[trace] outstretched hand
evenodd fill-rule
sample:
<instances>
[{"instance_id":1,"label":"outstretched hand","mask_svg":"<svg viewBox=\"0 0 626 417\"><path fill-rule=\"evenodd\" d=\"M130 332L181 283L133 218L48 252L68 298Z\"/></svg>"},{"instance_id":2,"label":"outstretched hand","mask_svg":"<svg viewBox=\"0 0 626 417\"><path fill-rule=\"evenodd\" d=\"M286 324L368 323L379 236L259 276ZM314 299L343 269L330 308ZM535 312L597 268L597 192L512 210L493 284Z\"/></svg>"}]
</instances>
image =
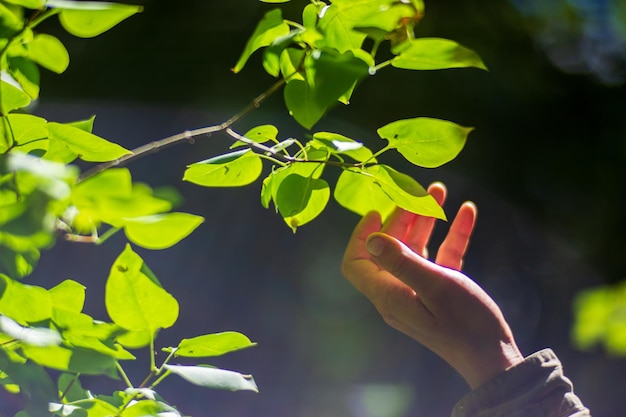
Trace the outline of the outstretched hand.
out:
<instances>
[{"instance_id":1,"label":"outstretched hand","mask_svg":"<svg viewBox=\"0 0 626 417\"><path fill-rule=\"evenodd\" d=\"M498 306L474 281L459 271L474 227L477 211L474 203L466 202L460 208L433 262L428 259L427 246L436 220L397 209L383 227L378 213L370 213L363 218L356 228L347 247L342 264L342 274L371 301L388 324L406 334L433 351L457 370L471 387L475 388L510 367L522 361L523 357L516 345L511 331ZM429 192L442 206L446 196L446 187L439 182L429 186Z\"/></svg>"}]
</instances>

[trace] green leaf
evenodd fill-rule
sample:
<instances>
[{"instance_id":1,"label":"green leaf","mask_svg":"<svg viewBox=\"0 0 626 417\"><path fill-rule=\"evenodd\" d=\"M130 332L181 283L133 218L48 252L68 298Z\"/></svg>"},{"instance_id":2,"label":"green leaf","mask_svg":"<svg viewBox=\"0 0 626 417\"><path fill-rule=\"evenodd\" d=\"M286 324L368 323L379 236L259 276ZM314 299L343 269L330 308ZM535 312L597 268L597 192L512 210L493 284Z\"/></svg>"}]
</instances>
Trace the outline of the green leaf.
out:
<instances>
[{"instance_id":1,"label":"green leaf","mask_svg":"<svg viewBox=\"0 0 626 417\"><path fill-rule=\"evenodd\" d=\"M455 68L473 67L485 70L488 70L479 56L473 51L460 45L453 41L445 39L435 38L419 38L405 42L399 50L399 54L392 61L392 66L403 69L418 70L433 70Z\"/></svg>"},{"instance_id":2,"label":"green leaf","mask_svg":"<svg viewBox=\"0 0 626 417\"><path fill-rule=\"evenodd\" d=\"M256 180L261 174L263 165L260 157L249 149L243 149L189 165L184 174L183 180L207 187L232 187L248 185Z\"/></svg>"},{"instance_id":3,"label":"green leaf","mask_svg":"<svg viewBox=\"0 0 626 417\"><path fill-rule=\"evenodd\" d=\"M114 322L125 329L134 330L147 330L153 333L158 329L171 327L178 318L179 305L175 298L154 281L141 271L144 262L131 248L128 244L125 249L112 266L105 288L105 302L108 314Z\"/></svg>"},{"instance_id":4,"label":"green leaf","mask_svg":"<svg viewBox=\"0 0 626 417\"><path fill-rule=\"evenodd\" d=\"M186 237L198 227L204 220L202 217L190 214L177 212L173 213L161 214L125 219L124 229L126 235L131 242L148 249L164 249L173 246Z\"/></svg>"},{"instance_id":5,"label":"green leaf","mask_svg":"<svg viewBox=\"0 0 626 417\"><path fill-rule=\"evenodd\" d=\"M368 174L373 175L375 183L387 194L396 205L403 209L420 215L433 217L445 220L446 218L444 211L432 196L418 183L408 175L401 173L390 167L385 165L376 165L378 166L369 167L365 170Z\"/></svg>"},{"instance_id":6,"label":"green leaf","mask_svg":"<svg viewBox=\"0 0 626 417\"><path fill-rule=\"evenodd\" d=\"M187 381L200 386L217 389L221 389L233 391L242 390L248 390L258 392L258 388L252 376L250 375L244 375L237 372L214 368L199 366L191 366L163 365L167 370L180 376Z\"/></svg>"},{"instance_id":7,"label":"green leaf","mask_svg":"<svg viewBox=\"0 0 626 417\"><path fill-rule=\"evenodd\" d=\"M46 0L3 0L7 3L13 4L27 8L32 9L39 9L43 7L44 5L44 1Z\"/></svg>"},{"instance_id":8,"label":"green leaf","mask_svg":"<svg viewBox=\"0 0 626 417\"><path fill-rule=\"evenodd\" d=\"M38 364L50 368L67 372L74 372L91 375L103 375L116 376L115 363L115 359L111 356L102 354L93 350L76 347L70 348L59 346L40 347L24 345L22 351L26 357Z\"/></svg>"},{"instance_id":9,"label":"green leaf","mask_svg":"<svg viewBox=\"0 0 626 417\"><path fill-rule=\"evenodd\" d=\"M359 171L347 170L343 170L337 182L334 192L334 198L343 207L361 216L363 216L371 211L377 211L384 220L389 216L396 206L389 196L383 192L381 188L375 182L375 178L371 175Z\"/></svg>"},{"instance_id":10,"label":"green leaf","mask_svg":"<svg viewBox=\"0 0 626 417\"><path fill-rule=\"evenodd\" d=\"M13 143L17 150L24 153L44 153L48 148L48 144L47 135L48 137L47 122L45 119L36 116L25 114L10 114L0 119L0 135L12 135L13 139Z\"/></svg>"},{"instance_id":11,"label":"green leaf","mask_svg":"<svg viewBox=\"0 0 626 417\"><path fill-rule=\"evenodd\" d=\"M396 121L382 127L377 131L380 137L389 140L389 148L395 148L408 160L416 165L428 168L438 167L454 159L464 147L467 137L474 128L463 127L452 122L437 119L425 118L415 118Z\"/></svg>"},{"instance_id":12,"label":"green leaf","mask_svg":"<svg viewBox=\"0 0 626 417\"><path fill-rule=\"evenodd\" d=\"M20 279L31 274L37 264L40 257L40 252L36 248L32 247L24 251L16 252L7 248L0 249L0 272L4 272L15 279Z\"/></svg>"},{"instance_id":13,"label":"green leaf","mask_svg":"<svg viewBox=\"0 0 626 417\"><path fill-rule=\"evenodd\" d=\"M85 300L85 287L81 284L75 281L69 279L60 283L48 291L51 297L53 307L80 313L83 308Z\"/></svg>"},{"instance_id":14,"label":"green leaf","mask_svg":"<svg viewBox=\"0 0 626 417\"><path fill-rule=\"evenodd\" d=\"M370 149L366 147L361 143L340 134L328 132L317 132L313 134L313 139L310 143L311 146L320 149L325 149L334 154L341 154L349 156L358 162L363 162L367 161L372 162L377 162Z\"/></svg>"},{"instance_id":15,"label":"green leaf","mask_svg":"<svg viewBox=\"0 0 626 417\"><path fill-rule=\"evenodd\" d=\"M21 324L33 323L45 320L51 317L52 313L52 305L50 296L47 290L41 287L28 285L20 283L0 274L0 314L7 316Z\"/></svg>"},{"instance_id":16,"label":"green leaf","mask_svg":"<svg viewBox=\"0 0 626 417\"><path fill-rule=\"evenodd\" d=\"M235 73L240 72L243 68L251 55L257 50L270 45L278 38L289 34L289 26L282 20L282 13L280 9L274 9L266 14L259 23L247 43L242 54L232 70Z\"/></svg>"},{"instance_id":17,"label":"green leaf","mask_svg":"<svg viewBox=\"0 0 626 417\"><path fill-rule=\"evenodd\" d=\"M179 344L177 348L170 348L168 351L175 350L175 357L211 357L220 356L235 351L251 347L256 345L256 343L251 342L249 338L242 334L237 332L223 332L221 333L209 334L187 339L183 339Z\"/></svg>"},{"instance_id":18,"label":"green leaf","mask_svg":"<svg viewBox=\"0 0 626 417\"><path fill-rule=\"evenodd\" d=\"M28 106L31 102L31 98L29 96L21 87L18 82L7 73L3 72L1 76L0 85L0 112L3 114L7 114L14 110Z\"/></svg>"},{"instance_id":19,"label":"green leaf","mask_svg":"<svg viewBox=\"0 0 626 417\"><path fill-rule=\"evenodd\" d=\"M48 128L50 139L63 142L73 152L77 154L80 159L90 162L101 162L110 161L132 152L122 147L72 125L52 122L48 122Z\"/></svg>"},{"instance_id":20,"label":"green leaf","mask_svg":"<svg viewBox=\"0 0 626 417\"><path fill-rule=\"evenodd\" d=\"M330 188L328 184L325 180L302 176L297 174L290 174L279 184L276 194L275 203L278 210L288 226L295 232L297 227L305 224L313 220L323 211L327 204L330 196Z\"/></svg>"},{"instance_id":21,"label":"green leaf","mask_svg":"<svg viewBox=\"0 0 626 417\"><path fill-rule=\"evenodd\" d=\"M289 0L260 0L261 2L268 3L285 3L291 1Z\"/></svg>"},{"instance_id":22,"label":"green leaf","mask_svg":"<svg viewBox=\"0 0 626 417\"><path fill-rule=\"evenodd\" d=\"M124 4L101 2L58 0L47 0L48 7L62 9L58 16L63 28L73 35L84 38L94 37L107 31L122 21L133 15L142 11L142 6L137 6Z\"/></svg>"},{"instance_id":23,"label":"green leaf","mask_svg":"<svg viewBox=\"0 0 626 417\"><path fill-rule=\"evenodd\" d=\"M20 392L27 411L31 416L42 416L49 415L48 410L48 403L58 397L58 393L52 380L46 371L39 366L33 363L16 363L12 361L4 350L0 348L0 369L11 377L11 378L20 388Z\"/></svg>"},{"instance_id":24,"label":"green leaf","mask_svg":"<svg viewBox=\"0 0 626 417\"><path fill-rule=\"evenodd\" d=\"M278 133L278 129L272 125L267 124L255 127L246 132L243 136L252 141L256 143L262 143L271 142L278 143L277 137ZM231 145L231 149L243 146L247 146L247 144L240 141L238 141Z\"/></svg>"},{"instance_id":25,"label":"green leaf","mask_svg":"<svg viewBox=\"0 0 626 417\"><path fill-rule=\"evenodd\" d=\"M62 339L59 333L55 330L49 328L35 327L23 327L11 319L0 315L0 332L14 340L18 340L22 343L35 346L43 347L55 345L59 345Z\"/></svg>"},{"instance_id":26,"label":"green leaf","mask_svg":"<svg viewBox=\"0 0 626 417\"><path fill-rule=\"evenodd\" d=\"M65 394L64 399L69 402L81 400L89 398L88 392L83 388L80 380L79 380L77 375L67 374L69 373L64 373L59 376L57 381L57 385L58 391Z\"/></svg>"},{"instance_id":27,"label":"green leaf","mask_svg":"<svg viewBox=\"0 0 626 417\"><path fill-rule=\"evenodd\" d=\"M304 78L299 72L305 56L305 51L301 49L287 48L281 53L280 58L280 71L285 79L289 82L296 80L304 80Z\"/></svg>"},{"instance_id":28,"label":"green leaf","mask_svg":"<svg viewBox=\"0 0 626 417\"><path fill-rule=\"evenodd\" d=\"M378 211L383 218L387 217L396 205L407 211L422 215L445 219L445 214L434 198L418 183L407 175L401 173L386 165L375 165L358 171L344 170L338 181L334 195L336 200L344 207L362 216L370 211Z\"/></svg>"},{"instance_id":29,"label":"green leaf","mask_svg":"<svg viewBox=\"0 0 626 417\"><path fill-rule=\"evenodd\" d=\"M272 200L276 200L277 193L281 183L290 175L295 174L305 177L319 178L323 172L324 168L324 164L310 162L306 163L298 162L272 171L264 181L261 194L262 207L269 208L269 204ZM310 160L326 160L327 152L317 150L309 152L308 156Z\"/></svg>"},{"instance_id":30,"label":"green leaf","mask_svg":"<svg viewBox=\"0 0 626 417\"><path fill-rule=\"evenodd\" d=\"M353 52L347 52L343 54L338 54L328 51L316 51L305 59L306 81L292 80L287 85L284 92L285 102L290 113L303 127L310 129L325 114L327 110L341 99L349 95L359 80L367 75L368 65L362 60L354 56Z\"/></svg>"},{"instance_id":31,"label":"green leaf","mask_svg":"<svg viewBox=\"0 0 626 417\"><path fill-rule=\"evenodd\" d=\"M51 35L45 34L37 34L28 45L29 58L40 65L58 74L63 73L69 65L70 60L68 52L61 41L57 38Z\"/></svg>"},{"instance_id":32,"label":"green leaf","mask_svg":"<svg viewBox=\"0 0 626 417\"><path fill-rule=\"evenodd\" d=\"M39 69L35 63L29 59L19 56L15 57L8 57L9 69L11 74L20 86L23 91L32 99L38 98L40 90L39 83L40 85L40 74Z\"/></svg>"}]
</instances>

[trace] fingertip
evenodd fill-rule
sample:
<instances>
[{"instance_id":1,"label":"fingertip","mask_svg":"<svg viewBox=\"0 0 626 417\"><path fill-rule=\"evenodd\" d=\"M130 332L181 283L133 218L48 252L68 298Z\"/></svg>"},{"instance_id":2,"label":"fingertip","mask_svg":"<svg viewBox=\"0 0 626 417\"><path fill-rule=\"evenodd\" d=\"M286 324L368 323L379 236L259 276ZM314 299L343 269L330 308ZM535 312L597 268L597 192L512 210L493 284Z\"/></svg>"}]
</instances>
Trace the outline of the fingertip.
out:
<instances>
[{"instance_id":1,"label":"fingertip","mask_svg":"<svg viewBox=\"0 0 626 417\"><path fill-rule=\"evenodd\" d=\"M444 183L437 181L430 184L427 190L429 194L433 196L439 205L442 206L446 198L447 194L447 189Z\"/></svg>"}]
</instances>

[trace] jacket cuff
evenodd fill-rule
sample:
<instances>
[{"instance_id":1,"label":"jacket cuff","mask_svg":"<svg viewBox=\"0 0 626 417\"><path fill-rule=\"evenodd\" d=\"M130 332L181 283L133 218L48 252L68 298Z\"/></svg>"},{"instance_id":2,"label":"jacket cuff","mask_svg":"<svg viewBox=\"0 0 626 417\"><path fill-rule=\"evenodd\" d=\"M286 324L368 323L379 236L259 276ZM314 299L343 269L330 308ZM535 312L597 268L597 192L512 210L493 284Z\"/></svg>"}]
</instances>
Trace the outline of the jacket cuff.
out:
<instances>
[{"instance_id":1,"label":"jacket cuff","mask_svg":"<svg viewBox=\"0 0 626 417\"><path fill-rule=\"evenodd\" d=\"M567 416L576 417L586 417L590 416L589 412L573 392L572 382L564 376L561 363L551 349L544 349L528 357L521 363L505 371L486 383L467 394L458 402L453 411L452 417L526 417L530 416L563 417Z\"/></svg>"}]
</instances>

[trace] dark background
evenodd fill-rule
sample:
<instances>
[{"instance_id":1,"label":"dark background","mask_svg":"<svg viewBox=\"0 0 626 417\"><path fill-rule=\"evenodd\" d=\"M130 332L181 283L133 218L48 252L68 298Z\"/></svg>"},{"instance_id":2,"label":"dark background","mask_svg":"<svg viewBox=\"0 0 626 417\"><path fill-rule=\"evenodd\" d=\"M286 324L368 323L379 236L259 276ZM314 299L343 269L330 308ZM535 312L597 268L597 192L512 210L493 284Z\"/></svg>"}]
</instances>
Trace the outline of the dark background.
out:
<instances>
[{"instance_id":1,"label":"dark background","mask_svg":"<svg viewBox=\"0 0 626 417\"><path fill-rule=\"evenodd\" d=\"M351 106L336 107L315 129L332 130L381 148L375 129L393 120L419 116L438 117L476 128L460 156L442 169L420 170L389 154L384 160L426 184L433 180L445 180L450 190L448 215L466 198L479 204L479 224L464 269L500 303L525 355L549 346L558 353L579 394L596 417L623 415L626 359L607 355L601 347L585 353L574 349L570 340L572 300L581 289L622 280L626 275L625 198L626 140L624 70L624 7L622 1L560 1L449 0L427 2L427 12L417 35L451 38L477 51L491 70L405 71L389 68L365 81L353 96ZM225 150L229 139L216 136L191 146L181 145L132 163L133 177L154 186L173 184L185 195L183 210L205 216L206 222L190 238L170 250L154 252L138 249L169 291L181 301L181 318L175 328L162 332L162 345L175 345L181 337L226 330L242 331L260 345L222 358L212 364L255 374L261 394L206 391L171 377L159 392L191 416L344 416L369 417L444 416L468 389L448 366L415 342L387 327L365 299L340 278L339 263L348 236L358 219L333 203L322 216L293 235L277 214L259 205L260 181L243 189L206 189L179 182L186 165ZM98 38L83 40L64 35L52 21L39 29L59 34L70 50L71 66L63 76L42 73L42 99L36 112L51 120L68 121L97 114L95 133L130 148L188 129L224 121L274 82L262 70L258 53L238 76L229 72L258 19L273 6L253 0L204 1L144 0L145 11ZM87 285L90 314L105 319L102 292L109 267L125 244L120 235L99 248L62 243L45 255L31 282L48 287L69 277ZM276 124L283 138L307 133L290 120L278 94L236 127L241 131L261 123ZM305 2L295 0L285 6L287 16L298 20L297 12ZM116 387L115 383L92 381L95 393ZM133 381L142 380L145 361L139 360ZM436 242L445 230L443 223L437 230Z\"/></svg>"}]
</instances>

